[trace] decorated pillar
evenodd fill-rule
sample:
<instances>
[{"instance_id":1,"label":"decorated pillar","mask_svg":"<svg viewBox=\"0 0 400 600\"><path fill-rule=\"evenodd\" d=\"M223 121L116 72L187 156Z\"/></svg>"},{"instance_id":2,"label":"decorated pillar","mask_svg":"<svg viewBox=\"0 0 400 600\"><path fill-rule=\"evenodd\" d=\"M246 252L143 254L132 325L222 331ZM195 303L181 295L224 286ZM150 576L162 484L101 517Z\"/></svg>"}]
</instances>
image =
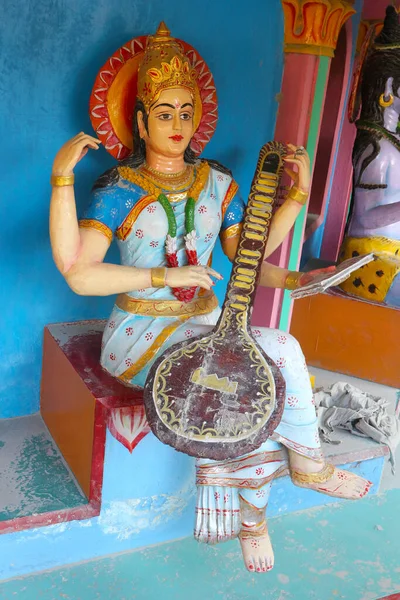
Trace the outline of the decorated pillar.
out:
<instances>
[{"instance_id":1,"label":"decorated pillar","mask_svg":"<svg viewBox=\"0 0 400 600\"><path fill-rule=\"evenodd\" d=\"M284 51L287 53L308 54L333 57L340 31L342 27L349 17L356 12L353 6L354 2L350 0L300 0L282 0L285 23L284 35L285 43Z\"/></svg>"},{"instance_id":2,"label":"decorated pillar","mask_svg":"<svg viewBox=\"0 0 400 600\"><path fill-rule=\"evenodd\" d=\"M284 50L286 57L274 139L305 146L309 152L312 166L315 161L315 153L318 140L322 113L331 60L334 55L340 31L347 20L355 13L354 0L281 0L284 17ZM264 288L259 290L254 311L253 323L288 330L291 313L291 302L289 292L281 290L268 290ZM304 207L297 220L292 234L269 260L275 264L293 270L298 268L300 260L308 207Z\"/></svg>"},{"instance_id":3,"label":"decorated pillar","mask_svg":"<svg viewBox=\"0 0 400 600\"><path fill-rule=\"evenodd\" d=\"M352 98L350 94L348 110L344 118L338 145L338 155L331 191L329 195L329 204L326 214L319 257L323 260L337 262L339 250L344 236L347 222L349 205L351 196L353 170L352 163L352 156L353 146L356 135L356 129L350 115L353 111L352 107ZM357 38L355 46L355 61L356 65L353 71L353 80L359 77L360 69L363 60L360 56L366 35L370 35L371 28L375 27L375 34L379 33L383 26L383 20L368 20L362 19L359 24Z\"/></svg>"}]
</instances>

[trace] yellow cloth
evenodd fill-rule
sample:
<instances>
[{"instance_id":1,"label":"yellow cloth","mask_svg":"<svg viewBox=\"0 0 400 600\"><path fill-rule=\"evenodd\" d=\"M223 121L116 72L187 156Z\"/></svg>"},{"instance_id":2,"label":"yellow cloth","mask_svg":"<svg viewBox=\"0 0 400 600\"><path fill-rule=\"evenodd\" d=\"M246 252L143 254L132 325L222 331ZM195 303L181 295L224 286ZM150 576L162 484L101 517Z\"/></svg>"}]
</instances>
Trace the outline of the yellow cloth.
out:
<instances>
[{"instance_id":1,"label":"yellow cloth","mask_svg":"<svg viewBox=\"0 0 400 600\"><path fill-rule=\"evenodd\" d=\"M400 271L400 241L382 237L358 238L346 237L343 242L340 253L340 262L359 255L373 253L377 256L376 260L353 272L347 280L339 286L347 293L377 302L384 302L387 294L395 277Z\"/></svg>"}]
</instances>

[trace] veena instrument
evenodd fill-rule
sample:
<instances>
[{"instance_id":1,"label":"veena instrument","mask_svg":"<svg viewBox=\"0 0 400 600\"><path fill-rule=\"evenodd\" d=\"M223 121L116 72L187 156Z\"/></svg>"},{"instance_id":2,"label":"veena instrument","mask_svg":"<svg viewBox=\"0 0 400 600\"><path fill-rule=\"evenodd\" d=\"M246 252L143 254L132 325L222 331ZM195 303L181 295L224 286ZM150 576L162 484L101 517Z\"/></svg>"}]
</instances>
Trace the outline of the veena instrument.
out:
<instances>
[{"instance_id":1,"label":"veena instrument","mask_svg":"<svg viewBox=\"0 0 400 600\"><path fill-rule=\"evenodd\" d=\"M261 149L249 196L237 251L221 314L216 326L207 334L173 345L155 361L149 372L144 390L144 403L149 424L154 434L163 442L191 456L220 460L237 457L257 449L272 433L280 422L285 402L285 382L277 366L261 348L251 334L250 319L273 211L283 170L286 148L282 143L270 142Z\"/></svg>"}]
</instances>

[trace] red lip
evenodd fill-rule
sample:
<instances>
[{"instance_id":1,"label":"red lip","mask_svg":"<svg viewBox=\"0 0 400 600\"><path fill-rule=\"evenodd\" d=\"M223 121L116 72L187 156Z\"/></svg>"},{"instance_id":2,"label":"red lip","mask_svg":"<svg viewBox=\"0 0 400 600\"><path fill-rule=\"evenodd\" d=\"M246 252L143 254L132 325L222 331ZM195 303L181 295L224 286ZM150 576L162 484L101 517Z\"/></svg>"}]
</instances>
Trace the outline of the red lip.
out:
<instances>
[{"instance_id":1,"label":"red lip","mask_svg":"<svg viewBox=\"0 0 400 600\"><path fill-rule=\"evenodd\" d=\"M170 136L170 140L171 139L174 141L178 142L182 140L183 140L183 136L179 135L173 135L175 136Z\"/></svg>"}]
</instances>

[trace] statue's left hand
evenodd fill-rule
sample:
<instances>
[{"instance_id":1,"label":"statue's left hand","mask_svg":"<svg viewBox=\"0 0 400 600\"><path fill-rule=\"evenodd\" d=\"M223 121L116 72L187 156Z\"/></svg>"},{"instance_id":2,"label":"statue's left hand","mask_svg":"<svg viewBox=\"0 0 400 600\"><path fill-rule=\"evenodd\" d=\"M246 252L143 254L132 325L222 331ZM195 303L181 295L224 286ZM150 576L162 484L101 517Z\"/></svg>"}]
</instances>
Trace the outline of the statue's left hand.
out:
<instances>
[{"instance_id":1,"label":"statue's left hand","mask_svg":"<svg viewBox=\"0 0 400 600\"><path fill-rule=\"evenodd\" d=\"M328 267L309 271L301 274L298 281L299 287L311 284L316 280L319 281L321 275L332 275L335 271L336 267L333 265Z\"/></svg>"},{"instance_id":2,"label":"statue's left hand","mask_svg":"<svg viewBox=\"0 0 400 600\"><path fill-rule=\"evenodd\" d=\"M310 164L310 158L305 148L301 146L296 146L292 144L286 144L290 153L285 157L285 163L289 163L297 167L297 171L289 167L285 167L285 171L293 181L293 186L295 186L304 192L309 193L311 177Z\"/></svg>"}]
</instances>

